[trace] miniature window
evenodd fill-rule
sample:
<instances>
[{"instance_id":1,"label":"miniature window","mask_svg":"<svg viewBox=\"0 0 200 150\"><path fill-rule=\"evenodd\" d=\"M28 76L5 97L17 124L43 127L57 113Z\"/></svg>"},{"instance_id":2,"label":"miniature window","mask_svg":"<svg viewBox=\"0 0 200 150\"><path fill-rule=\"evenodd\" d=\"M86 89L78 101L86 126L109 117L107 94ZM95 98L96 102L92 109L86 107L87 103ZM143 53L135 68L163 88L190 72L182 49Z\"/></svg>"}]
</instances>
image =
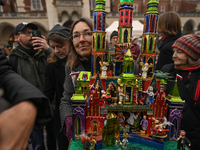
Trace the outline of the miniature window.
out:
<instances>
[{"instance_id":1,"label":"miniature window","mask_svg":"<svg viewBox=\"0 0 200 150\"><path fill-rule=\"evenodd\" d=\"M101 30L101 21L102 23L101 15L99 15L99 27Z\"/></svg>"},{"instance_id":2,"label":"miniature window","mask_svg":"<svg viewBox=\"0 0 200 150\"><path fill-rule=\"evenodd\" d=\"M150 41L149 51L152 51L153 41L152 37L151 36Z\"/></svg>"},{"instance_id":3,"label":"miniature window","mask_svg":"<svg viewBox=\"0 0 200 150\"><path fill-rule=\"evenodd\" d=\"M105 30L105 23L106 19L104 14L103 19L103 30Z\"/></svg>"},{"instance_id":4,"label":"miniature window","mask_svg":"<svg viewBox=\"0 0 200 150\"><path fill-rule=\"evenodd\" d=\"M126 24L128 21L127 17L125 20Z\"/></svg>"},{"instance_id":5,"label":"miniature window","mask_svg":"<svg viewBox=\"0 0 200 150\"><path fill-rule=\"evenodd\" d=\"M103 38L103 49L105 49L105 35Z\"/></svg>"},{"instance_id":6,"label":"miniature window","mask_svg":"<svg viewBox=\"0 0 200 150\"><path fill-rule=\"evenodd\" d=\"M126 16L128 16L128 11L126 11Z\"/></svg>"},{"instance_id":7,"label":"miniature window","mask_svg":"<svg viewBox=\"0 0 200 150\"><path fill-rule=\"evenodd\" d=\"M121 19L121 24L123 21L123 19Z\"/></svg>"},{"instance_id":8,"label":"miniature window","mask_svg":"<svg viewBox=\"0 0 200 150\"><path fill-rule=\"evenodd\" d=\"M95 44L94 35L93 38L93 50L95 48Z\"/></svg>"},{"instance_id":9,"label":"miniature window","mask_svg":"<svg viewBox=\"0 0 200 150\"><path fill-rule=\"evenodd\" d=\"M94 15L94 29L96 29L96 15Z\"/></svg>"},{"instance_id":10,"label":"miniature window","mask_svg":"<svg viewBox=\"0 0 200 150\"><path fill-rule=\"evenodd\" d=\"M97 51L101 50L100 49L100 36L98 34L97 41Z\"/></svg>"},{"instance_id":11,"label":"miniature window","mask_svg":"<svg viewBox=\"0 0 200 150\"><path fill-rule=\"evenodd\" d=\"M96 74L99 73L100 73L100 67L101 67L99 63L101 60L102 59L98 56L96 59Z\"/></svg>"},{"instance_id":12,"label":"miniature window","mask_svg":"<svg viewBox=\"0 0 200 150\"><path fill-rule=\"evenodd\" d=\"M155 20L155 16L152 17L152 18L151 31L154 31L154 26L155 22L154 24Z\"/></svg>"},{"instance_id":13,"label":"miniature window","mask_svg":"<svg viewBox=\"0 0 200 150\"><path fill-rule=\"evenodd\" d=\"M146 44L147 40L145 36L144 43L144 49L143 47L144 51L145 52L146 52L146 48L147 42Z\"/></svg>"},{"instance_id":14,"label":"miniature window","mask_svg":"<svg viewBox=\"0 0 200 150\"><path fill-rule=\"evenodd\" d=\"M146 26L145 31L148 31L149 21L149 19L147 15L146 22Z\"/></svg>"},{"instance_id":15,"label":"miniature window","mask_svg":"<svg viewBox=\"0 0 200 150\"><path fill-rule=\"evenodd\" d=\"M152 71L153 71L152 67L149 67L149 69L147 75L151 75ZM148 64L152 64L151 63L153 64L153 60L154 59L150 58L149 57Z\"/></svg>"},{"instance_id":16,"label":"miniature window","mask_svg":"<svg viewBox=\"0 0 200 150\"><path fill-rule=\"evenodd\" d=\"M121 16L123 16L123 10L121 13Z\"/></svg>"},{"instance_id":17,"label":"miniature window","mask_svg":"<svg viewBox=\"0 0 200 150\"><path fill-rule=\"evenodd\" d=\"M127 28L124 32L124 43L127 43L128 42L127 37L128 39L128 33Z\"/></svg>"}]
</instances>

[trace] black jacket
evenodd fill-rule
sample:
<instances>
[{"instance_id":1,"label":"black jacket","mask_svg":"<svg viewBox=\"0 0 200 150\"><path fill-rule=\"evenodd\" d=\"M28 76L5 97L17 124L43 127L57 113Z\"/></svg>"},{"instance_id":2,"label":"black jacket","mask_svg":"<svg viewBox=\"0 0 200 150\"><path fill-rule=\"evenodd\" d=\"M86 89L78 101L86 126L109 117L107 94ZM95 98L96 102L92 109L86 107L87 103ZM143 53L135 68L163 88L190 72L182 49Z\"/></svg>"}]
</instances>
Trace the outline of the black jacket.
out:
<instances>
[{"instance_id":1,"label":"black jacket","mask_svg":"<svg viewBox=\"0 0 200 150\"><path fill-rule=\"evenodd\" d=\"M55 127L56 135L58 142L59 149L63 150L68 148L68 141L65 135L61 132L60 133L61 125L60 114L59 109L60 103L64 89L63 86L65 78L65 68L63 64L58 60L57 62L47 64L45 71L45 79L43 93L49 98L51 102L55 99L55 116L54 114Z\"/></svg>"},{"instance_id":2,"label":"black jacket","mask_svg":"<svg viewBox=\"0 0 200 150\"><path fill-rule=\"evenodd\" d=\"M48 100L41 91L39 91L36 87L29 83L24 79L13 71L12 70L9 63L7 59L3 54L1 50L0 53L0 88L3 88L4 92L3 98L4 98L12 104L10 105L15 105L25 100L29 100L34 103L37 108L37 116L35 124L35 129L41 129L52 117L52 112L50 106L50 104Z\"/></svg>"},{"instance_id":3,"label":"black jacket","mask_svg":"<svg viewBox=\"0 0 200 150\"><path fill-rule=\"evenodd\" d=\"M156 66L156 70L160 70L164 65L168 64L173 63L172 57L173 53L173 49L172 46L175 41L180 37L181 37L181 33L179 33L176 35L165 38L159 45L158 43L158 50L160 51L158 59Z\"/></svg>"},{"instance_id":4,"label":"black jacket","mask_svg":"<svg viewBox=\"0 0 200 150\"><path fill-rule=\"evenodd\" d=\"M174 68L174 64L169 64L164 66L164 67L160 70L164 72L168 72L171 74L168 76L173 76L174 80L177 74L181 76L182 80L179 78L177 78L178 89L182 100L186 100L183 108L181 124L181 129L185 130L186 132L186 136L189 140L191 143L191 149L194 150L200 149L200 93L198 94L198 98L196 102L196 106L195 103L194 99L196 92L197 94L200 89L196 87L200 85L200 75L200 68L194 69L196 70L191 71L191 75L189 75L189 71L184 71ZM168 82L166 91L166 95L170 92L174 84L174 82Z\"/></svg>"}]
</instances>

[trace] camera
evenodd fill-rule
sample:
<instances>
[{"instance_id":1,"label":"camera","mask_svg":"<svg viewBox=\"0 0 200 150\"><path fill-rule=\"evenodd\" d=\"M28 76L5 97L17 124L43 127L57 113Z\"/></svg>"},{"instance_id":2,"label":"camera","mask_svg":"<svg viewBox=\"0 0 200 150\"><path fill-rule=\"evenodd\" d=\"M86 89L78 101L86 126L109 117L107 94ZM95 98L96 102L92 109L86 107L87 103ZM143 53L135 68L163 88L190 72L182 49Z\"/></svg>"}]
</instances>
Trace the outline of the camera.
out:
<instances>
[{"instance_id":1,"label":"camera","mask_svg":"<svg viewBox=\"0 0 200 150\"><path fill-rule=\"evenodd\" d=\"M32 30L32 37L40 37L41 39L41 34L40 30Z\"/></svg>"}]
</instances>

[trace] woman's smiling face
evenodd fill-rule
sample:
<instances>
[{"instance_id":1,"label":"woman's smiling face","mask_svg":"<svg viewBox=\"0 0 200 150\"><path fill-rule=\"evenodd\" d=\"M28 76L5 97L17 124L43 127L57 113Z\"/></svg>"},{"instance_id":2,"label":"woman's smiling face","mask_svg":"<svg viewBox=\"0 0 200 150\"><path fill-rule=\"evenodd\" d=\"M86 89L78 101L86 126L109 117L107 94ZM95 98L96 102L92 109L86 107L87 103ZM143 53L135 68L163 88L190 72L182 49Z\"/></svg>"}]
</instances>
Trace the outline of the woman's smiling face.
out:
<instances>
[{"instance_id":1,"label":"woman's smiling face","mask_svg":"<svg viewBox=\"0 0 200 150\"><path fill-rule=\"evenodd\" d=\"M74 27L72 34L73 38L73 44L75 49L78 54L84 58L86 58L90 56L92 52L92 32L89 26L85 22L81 21L82 22L77 23ZM80 39L78 38L79 36L80 38Z\"/></svg>"},{"instance_id":2,"label":"woman's smiling face","mask_svg":"<svg viewBox=\"0 0 200 150\"><path fill-rule=\"evenodd\" d=\"M172 57L175 65L177 66L182 65L186 65L187 63L187 61L188 57L186 53L179 49L175 48L173 48L173 50L174 52Z\"/></svg>"}]
</instances>

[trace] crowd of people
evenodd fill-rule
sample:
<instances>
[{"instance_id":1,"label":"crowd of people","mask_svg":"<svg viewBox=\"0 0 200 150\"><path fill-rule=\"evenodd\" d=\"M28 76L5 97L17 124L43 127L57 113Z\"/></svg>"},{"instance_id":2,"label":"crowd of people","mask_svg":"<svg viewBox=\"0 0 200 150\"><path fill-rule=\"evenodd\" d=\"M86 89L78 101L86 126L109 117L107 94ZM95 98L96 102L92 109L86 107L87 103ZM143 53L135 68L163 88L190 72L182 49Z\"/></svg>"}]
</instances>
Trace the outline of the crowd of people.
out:
<instances>
[{"instance_id":1,"label":"crowd of people","mask_svg":"<svg viewBox=\"0 0 200 150\"><path fill-rule=\"evenodd\" d=\"M5 107L0 116L0 149L17 150L27 149L28 141L31 141L32 150L45 150L44 138L43 134L45 125L47 146L48 150L56 150L58 145L58 150L64 150L68 149L69 143L72 137L72 109L71 96L75 93L77 86L77 76L72 74L81 71L91 71L92 37L93 26L91 20L86 18L80 18L73 23L70 29L57 24L50 30L47 37L42 36L34 38L32 32L39 29L34 23L21 23L16 26L14 30L14 37L16 42L13 45L11 51L11 46L6 46L3 51L0 49L0 87L4 93L0 100L0 104ZM181 129L186 131L187 137L190 141L192 150L200 149L200 56L200 36L195 34L181 36L181 20L177 13L173 12L168 12L160 14L158 22L158 32L159 38L157 44L157 48L159 52L156 69L164 72L168 72L175 80L177 74L182 77L177 80L180 97L185 100L182 117ZM132 43L135 48L137 55L134 55L135 65L135 73L138 74L139 66L139 61L140 47L137 43L138 37L132 37ZM114 30L110 37L109 49L112 51L117 44L118 36L118 32ZM167 86L166 93L167 95L175 83L170 80ZM4 105L7 101L10 105Z\"/></svg>"}]
</instances>

